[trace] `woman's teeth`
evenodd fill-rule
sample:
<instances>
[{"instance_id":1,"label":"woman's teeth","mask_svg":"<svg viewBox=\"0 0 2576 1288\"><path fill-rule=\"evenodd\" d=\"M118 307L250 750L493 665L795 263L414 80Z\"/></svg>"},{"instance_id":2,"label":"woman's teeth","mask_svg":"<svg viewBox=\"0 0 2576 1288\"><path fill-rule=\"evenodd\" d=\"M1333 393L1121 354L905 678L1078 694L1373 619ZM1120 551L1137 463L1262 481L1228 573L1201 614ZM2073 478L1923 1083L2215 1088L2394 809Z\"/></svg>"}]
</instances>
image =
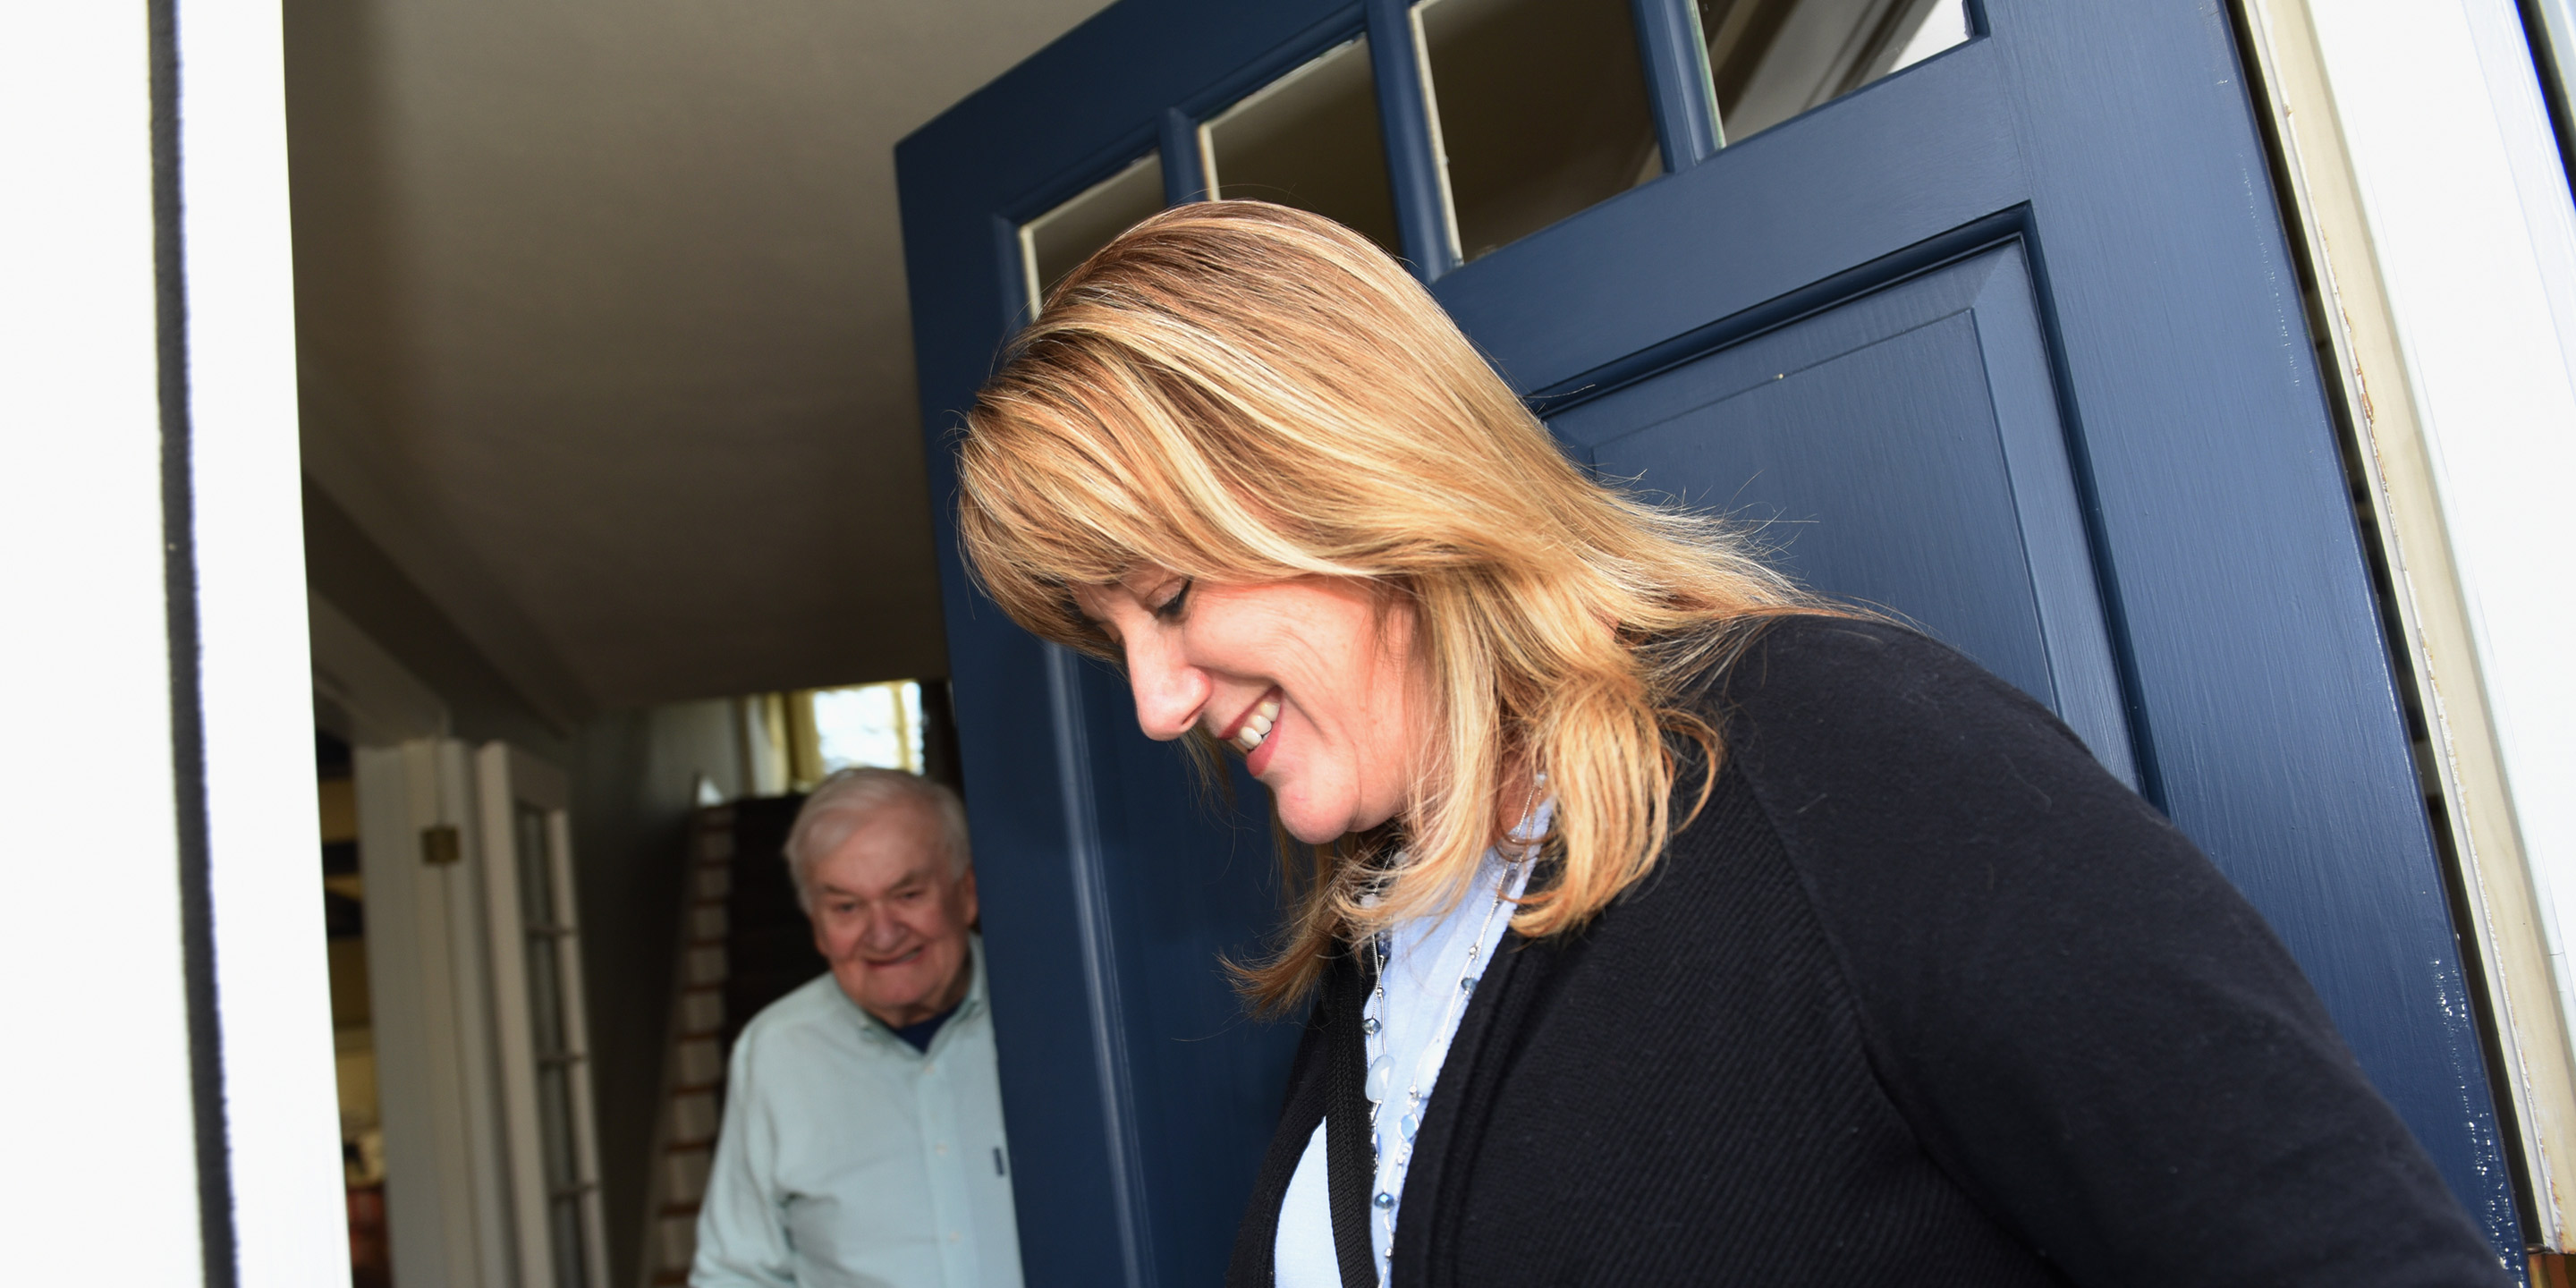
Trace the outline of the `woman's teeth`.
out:
<instances>
[{"instance_id":1,"label":"woman's teeth","mask_svg":"<svg viewBox=\"0 0 2576 1288\"><path fill-rule=\"evenodd\" d=\"M1239 728L1232 741L1240 750L1249 753L1260 746L1274 726L1280 709L1280 699L1275 695L1262 700Z\"/></svg>"}]
</instances>

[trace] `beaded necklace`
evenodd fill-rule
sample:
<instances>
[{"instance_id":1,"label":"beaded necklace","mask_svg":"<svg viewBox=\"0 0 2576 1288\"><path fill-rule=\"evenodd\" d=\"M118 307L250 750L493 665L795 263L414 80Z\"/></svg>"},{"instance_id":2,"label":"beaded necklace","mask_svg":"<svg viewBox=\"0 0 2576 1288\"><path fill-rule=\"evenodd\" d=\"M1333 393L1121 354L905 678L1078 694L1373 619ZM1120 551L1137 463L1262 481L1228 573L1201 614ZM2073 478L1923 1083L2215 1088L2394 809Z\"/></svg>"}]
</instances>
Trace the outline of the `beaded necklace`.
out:
<instances>
[{"instance_id":1,"label":"beaded necklace","mask_svg":"<svg viewBox=\"0 0 2576 1288\"><path fill-rule=\"evenodd\" d=\"M1455 987L1448 990L1439 1026L1423 1044L1415 1060L1397 1123L1399 1138L1392 1151L1380 1151L1378 1125L1392 1089L1394 1067L1380 1017L1365 1016L1361 1025L1370 1058L1364 1089L1370 1104L1369 1119L1375 1181L1371 1197L1372 1216L1385 1242L1376 1252L1383 1282L1387 1251L1392 1247L1400 1180L1408 1169L1422 1117L1427 1086L1435 1077L1464 1005L1477 986L1484 945L1502 908L1509 903L1524 872L1528 848L1521 848L1513 858L1503 858L1492 896L1475 936L1470 939ZM1385 982L1392 930L1370 937L1377 974L1371 999L1380 1015L1389 1013ZM1534 813L1543 834L1545 812Z\"/></svg>"}]
</instances>

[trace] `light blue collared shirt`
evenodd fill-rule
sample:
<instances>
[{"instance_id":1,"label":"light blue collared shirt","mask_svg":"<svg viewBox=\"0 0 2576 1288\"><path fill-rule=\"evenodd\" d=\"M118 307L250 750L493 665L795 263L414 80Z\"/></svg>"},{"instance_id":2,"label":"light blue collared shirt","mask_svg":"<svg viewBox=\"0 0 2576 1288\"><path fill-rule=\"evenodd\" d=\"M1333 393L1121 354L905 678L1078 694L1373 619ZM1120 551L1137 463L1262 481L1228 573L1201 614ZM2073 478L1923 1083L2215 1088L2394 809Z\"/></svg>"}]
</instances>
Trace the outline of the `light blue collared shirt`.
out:
<instances>
[{"instance_id":1,"label":"light blue collared shirt","mask_svg":"<svg viewBox=\"0 0 2576 1288\"><path fill-rule=\"evenodd\" d=\"M1459 986L1477 984L1504 936L1514 907L1494 904L1496 896L1517 897L1526 885L1528 866L1489 849L1462 900L1441 916L1411 919L1390 928L1384 969L1362 1013L1380 1025L1368 1043L1370 1096L1385 1099L1373 1125L1372 1196L1384 1195L1386 1204L1372 1203L1370 1225L1379 1284L1388 1283L1392 1242L1410 1158L1411 1128L1417 1126L1473 991ZM1274 1244L1274 1281L1279 1288L1341 1288L1329 1203L1326 1128L1320 1122L1312 1133L1285 1194ZM1509 835L1527 843L1544 836L1555 805L1550 797L1535 807ZM1419 1089L1424 1099L1415 1104L1406 1093Z\"/></svg>"},{"instance_id":2,"label":"light blue collared shirt","mask_svg":"<svg viewBox=\"0 0 2576 1288\"><path fill-rule=\"evenodd\" d=\"M973 973L969 993L923 1052L917 1052L850 1000L828 973L768 1006L744 1029L732 1053L723 1123L699 1220L692 1288L1021 1288L1022 1278L980 939L970 943Z\"/></svg>"}]
</instances>

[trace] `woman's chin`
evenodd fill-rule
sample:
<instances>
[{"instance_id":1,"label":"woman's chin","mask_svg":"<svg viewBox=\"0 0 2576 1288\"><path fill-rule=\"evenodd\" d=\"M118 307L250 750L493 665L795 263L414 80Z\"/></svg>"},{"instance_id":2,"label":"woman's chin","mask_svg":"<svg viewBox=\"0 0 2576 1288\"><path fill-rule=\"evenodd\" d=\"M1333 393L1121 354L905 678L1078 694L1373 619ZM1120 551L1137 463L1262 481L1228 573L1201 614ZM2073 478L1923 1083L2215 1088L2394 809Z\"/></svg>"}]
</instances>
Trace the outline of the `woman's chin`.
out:
<instances>
[{"instance_id":1,"label":"woman's chin","mask_svg":"<svg viewBox=\"0 0 2576 1288\"><path fill-rule=\"evenodd\" d=\"M1302 844L1323 845L1338 840L1349 831L1346 818L1323 819L1282 800L1274 793L1273 805L1274 817L1288 834Z\"/></svg>"},{"instance_id":2,"label":"woman's chin","mask_svg":"<svg viewBox=\"0 0 2576 1288\"><path fill-rule=\"evenodd\" d=\"M1302 808L1299 803L1284 801L1273 792L1273 815L1284 831L1299 842L1311 845L1329 844L1353 833L1366 831L1384 824L1393 815L1358 812L1348 809L1325 810Z\"/></svg>"}]
</instances>

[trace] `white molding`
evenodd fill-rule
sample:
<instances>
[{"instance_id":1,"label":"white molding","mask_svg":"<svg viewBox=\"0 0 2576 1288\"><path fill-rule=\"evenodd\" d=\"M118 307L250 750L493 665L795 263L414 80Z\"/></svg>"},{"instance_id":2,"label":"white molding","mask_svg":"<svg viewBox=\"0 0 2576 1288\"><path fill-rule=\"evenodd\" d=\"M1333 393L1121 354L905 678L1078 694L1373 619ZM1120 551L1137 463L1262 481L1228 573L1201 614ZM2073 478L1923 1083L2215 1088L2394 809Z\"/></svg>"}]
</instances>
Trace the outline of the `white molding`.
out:
<instances>
[{"instance_id":1,"label":"white molding","mask_svg":"<svg viewBox=\"0 0 2576 1288\"><path fill-rule=\"evenodd\" d=\"M518 1283L513 1252L508 1163L503 1144L508 1127L502 1100L500 1054L497 1050L491 926L486 915L483 889L493 874L478 825L473 750L458 740L435 743L434 775L442 819L459 828L462 859L449 869L446 948L455 997L453 1028L448 1034L461 1074L463 1115L449 1130L461 1131L470 1149L468 1194L479 1233L474 1250L483 1285L499 1288Z\"/></svg>"},{"instance_id":2,"label":"white molding","mask_svg":"<svg viewBox=\"0 0 2576 1288\"><path fill-rule=\"evenodd\" d=\"M2563 558L2576 544L2576 515L2563 496L2576 471L2576 221L2521 27L2510 0L2245 0L2292 173L2292 185L2328 304L2330 336L2381 512L2377 538L2390 560L2416 688L2424 696L2488 988L2497 1008L2505 1087L2516 1116L2542 1243L2557 1250L2576 1243L2576 1059L2570 1050L2571 980L2558 929L2576 922L2576 674L2562 664L2575 628Z\"/></svg>"},{"instance_id":3,"label":"white molding","mask_svg":"<svg viewBox=\"0 0 2576 1288\"><path fill-rule=\"evenodd\" d=\"M154 1286L198 1283L201 1257L179 895L163 557L146 5L134 3L14 5L0 11L0 147L12 193L0 215L0 427L9 455L0 483L0 601L12 606L11 629L0 633L0 703L14 736L0 740L0 799L9 805L10 891L0 935L0 977L11 979L12 1058L0 1065L0 1099L17 1108L0 1183L0 1239L16 1282Z\"/></svg>"},{"instance_id":4,"label":"white molding","mask_svg":"<svg viewBox=\"0 0 2576 1288\"><path fill-rule=\"evenodd\" d=\"M493 874L471 750L451 739L422 739L391 749L359 748L356 758L361 863L368 903L368 953L388 1176L387 1203L396 1282L482 1288L522 1283L510 1204L511 1185L495 1013L496 991L488 910ZM437 826L455 829L453 862L425 862L423 831Z\"/></svg>"},{"instance_id":5,"label":"white molding","mask_svg":"<svg viewBox=\"0 0 2576 1288\"><path fill-rule=\"evenodd\" d=\"M195 552L212 916L238 1281L281 1288L339 1288L349 1276L325 931L315 890L319 842L298 460L296 371L281 18L277 0L177 0L179 139Z\"/></svg>"},{"instance_id":6,"label":"white molding","mask_svg":"<svg viewBox=\"0 0 2576 1288\"><path fill-rule=\"evenodd\" d=\"M433 754L436 743L425 741L394 747L357 747L354 756L360 861L366 899L371 1019L387 1170L413 1179L386 1191L394 1281L478 1288L471 1253L474 1237L462 1148L439 1124L462 1118L462 1093L453 1057L435 1035L452 1021L451 978L445 958L447 878L422 863L420 829L440 820L434 778L423 784L414 764Z\"/></svg>"}]
</instances>

